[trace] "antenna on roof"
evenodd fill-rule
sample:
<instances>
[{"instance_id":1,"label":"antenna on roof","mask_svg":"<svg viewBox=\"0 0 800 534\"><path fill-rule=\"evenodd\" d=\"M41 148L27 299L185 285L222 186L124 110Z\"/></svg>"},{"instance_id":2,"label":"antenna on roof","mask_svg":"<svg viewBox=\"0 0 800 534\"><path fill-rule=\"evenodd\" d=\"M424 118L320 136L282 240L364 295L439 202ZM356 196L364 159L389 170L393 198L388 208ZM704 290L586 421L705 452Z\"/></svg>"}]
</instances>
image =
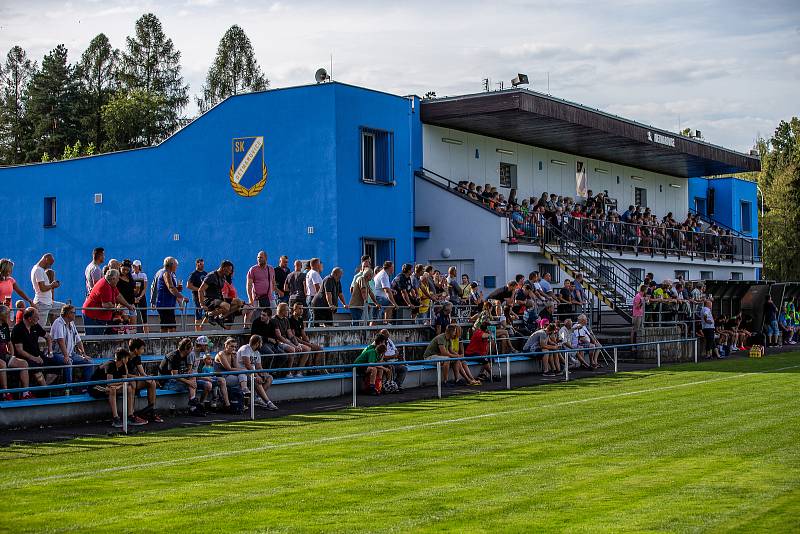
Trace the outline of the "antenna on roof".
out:
<instances>
[{"instance_id":1,"label":"antenna on roof","mask_svg":"<svg viewBox=\"0 0 800 534\"><path fill-rule=\"evenodd\" d=\"M329 79L331 79L332 81L333 73L333 56L331 52L330 57L330 64Z\"/></svg>"},{"instance_id":2,"label":"antenna on roof","mask_svg":"<svg viewBox=\"0 0 800 534\"><path fill-rule=\"evenodd\" d=\"M489 77L482 79L483 87L485 92L489 92L490 88L491 81Z\"/></svg>"}]
</instances>

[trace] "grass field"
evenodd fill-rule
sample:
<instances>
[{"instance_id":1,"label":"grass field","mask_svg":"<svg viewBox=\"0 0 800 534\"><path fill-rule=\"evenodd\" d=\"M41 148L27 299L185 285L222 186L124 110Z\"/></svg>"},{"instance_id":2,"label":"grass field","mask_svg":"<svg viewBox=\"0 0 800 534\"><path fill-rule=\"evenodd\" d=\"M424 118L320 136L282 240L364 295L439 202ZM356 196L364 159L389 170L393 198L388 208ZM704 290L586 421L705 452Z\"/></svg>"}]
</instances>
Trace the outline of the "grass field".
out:
<instances>
[{"instance_id":1,"label":"grass field","mask_svg":"<svg viewBox=\"0 0 800 534\"><path fill-rule=\"evenodd\" d=\"M0 530L6 532L39 531L167 531L177 532L252 531L445 531L526 532L545 530L595 531L797 531L800 519L800 352L753 360L723 361L620 374L546 386L371 408L175 430L124 437L98 437L41 445L23 445L0 449Z\"/></svg>"}]
</instances>

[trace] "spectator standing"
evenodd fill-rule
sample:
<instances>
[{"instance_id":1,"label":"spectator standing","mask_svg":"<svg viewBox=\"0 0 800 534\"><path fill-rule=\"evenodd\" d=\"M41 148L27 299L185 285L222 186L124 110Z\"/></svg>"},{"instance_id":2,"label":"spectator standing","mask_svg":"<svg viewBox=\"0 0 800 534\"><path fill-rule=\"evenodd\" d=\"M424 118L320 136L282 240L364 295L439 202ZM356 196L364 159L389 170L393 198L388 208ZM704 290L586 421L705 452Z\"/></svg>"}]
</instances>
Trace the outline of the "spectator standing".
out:
<instances>
[{"instance_id":1,"label":"spectator standing","mask_svg":"<svg viewBox=\"0 0 800 534\"><path fill-rule=\"evenodd\" d=\"M320 290L322 285L322 278L320 274L322 270L322 261L318 258L312 258L309 263L309 269L305 277L305 285L306 303L309 313L309 322L313 321L315 316L315 310L313 309L312 300Z\"/></svg>"},{"instance_id":2,"label":"spectator standing","mask_svg":"<svg viewBox=\"0 0 800 534\"><path fill-rule=\"evenodd\" d=\"M117 286L117 288L127 303L135 303L136 293L136 286L135 281L131 275L132 265L131 261L129 259L125 259L120 266L120 277ZM135 309L131 310L127 310L128 324L136 325L137 313ZM131 330L131 331L135 333L135 325Z\"/></svg>"},{"instance_id":3,"label":"spectator standing","mask_svg":"<svg viewBox=\"0 0 800 534\"><path fill-rule=\"evenodd\" d=\"M288 266L288 256L282 255L279 259L279 264L274 270L275 276L274 285L278 303L289 303L289 295L285 290L285 283L290 273Z\"/></svg>"},{"instance_id":4,"label":"spectator standing","mask_svg":"<svg viewBox=\"0 0 800 534\"><path fill-rule=\"evenodd\" d=\"M129 304L119 292L117 286L119 279L119 272L111 268L100 281L95 284L84 302L83 307L84 326L87 334L101 335L107 333L107 328L112 319L112 310L119 304L130 309L134 308L133 304Z\"/></svg>"},{"instance_id":5,"label":"spectator standing","mask_svg":"<svg viewBox=\"0 0 800 534\"><path fill-rule=\"evenodd\" d=\"M195 330L198 331L202 329L202 324L204 317L204 312L202 304L199 297L199 289L208 273L205 271L204 260L203 258L197 258L195 264L195 269L191 274L187 280L187 288L191 291L195 310Z\"/></svg>"},{"instance_id":6,"label":"spectator standing","mask_svg":"<svg viewBox=\"0 0 800 534\"><path fill-rule=\"evenodd\" d=\"M96 247L93 251L92 256L92 261L87 266L84 273L85 279L86 294L88 296L95 284L103 278L102 266L105 260L104 248L100 247Z\"/></svg>"},{"instance_id":7,"label":"spectator standing","mask_svg":"<svg viewBox=\"0 0 800 534\"><path fill-rule=\"evenodd\" d=\"M448 275L446 279L447 283L448 300L457 306L462 303L462 288L458 285L457 269L454 265L448 268Z\"/></svg>"},{"instance_id":8,"label":"spectator standing","mask_svg":"<svg viewBox=\"0 0 800 534\"><path fill-rule=\"evenodd\" d=\"M639 289L633 300L632 317L631 344L635 344L638 338L638 334L642 327L645 313L645 307L647 303L646 287L643 283L639 288Z\"/></svg>"},{"instance_id":9,"label":"spectator standing","mask_svg":"<svg viewBox=\"0 0 800 534\"><path fill-rule=\"evenodd\" d=\"M349 308L343 297L341 279L343 275L343 270L339 267L335 267L328 276L323 279L320 289L312 300L311 305L315 310L315 322L319 325L326 323L333 325L333 315L337 310L340 301L344 308Z\"/></svg>"},{"instance_id":10,"label":"spectator standing","mask_svg":"<svg viewBox=\"0 0 800 534\"><path fill-rule=\"evenodd\" d=\"M266 252L262 250L257 254L257 263L248 270L246 280L246 292L248 296L250 304L259 308L272 308L273 292L276 286L275 269L267 263L267 256Z\"/></svg>"},{"instance_id":11,"label":"spectator standing","mask_svg":"<svg viewBox=\"0 0 800 534\"><path fill-rule=\"evenodd\" d=\"M706 358L712 358L715 350L715 323L711 309L712 305L712 301L706 298L703 302L703 307L701 310L701 327L704 340L704 354Z\"/></svg>"},{"instance_id":12,"label":"spectator standing","mask_svg":"<svg viewBox=\"0 0 800 534\"><path fill-rule=\"evenodd\" d=\"M350 289L351 291L351 297L349 303L349 307L353 324L356 325L360 323L364 315L364 310L369 302L375 302L375 295L371 288L370 283L373 277L373 270L368 267L357 274Z\"/></svg>"},{"instance_id":13,"label":"spectator standing","mask_svg":"<svg viewBox=\"0 0 800 534\"><path fill-rule=\"evenodd\" d=\"M53 297L53 289L60 287L60 282L57 280L50 282L46 272L55 262L54 256L50 253L46 253L42 257L33 267L31 271L31 282L35 293L34 304L39 311L40 321L40 326L45 327L49 320L50 313L58 314L64 303L55 301Z\"/></svg>"},{"instance_id":14,"label":"spectator standing","mask_svg":"<svg viewBox=\"0 0 800 534\"><path fill-rule=\"evenodd\" d=\"M394 271L394 266L393 262L386 260L383 265L383 269L373 277L374 285L374 293L376 301L380 308L376 307L375 319L377 320L379 316L379 309L383 307L384 315L384 324L389 324L392 318L393 312L397 305L391 287L391 277Z\"/></svg>"},{"instance_id":15,"label":"spectator standing","mask_svg":"<svg viewBox=\"0 0 800 534\"><path fill-rule=\"evenodd\" d=\"M764 321L767 327L767 343L773 346L777 346L781 345L780 339L781 335L778 323L778 317L779 311L774 302L771 295L768 296L764 306Z\"/></svg>"},{"instance_id":16,"label":"spectator standing","mask_svg":"<svg viewBox=\"0 0 800 534\"><path fill-rule=\"evenodd\" d=\"M288 297L288 302L291 307L294 308L295 303L300 303L302 307L306 305L306 274L302 269L302 261L295 259L294 266L294 271L288 275L284 283L284 292Z\"/></svg>"},{"instance_id":17,"label":"spectator standing","mask_svg":"<svg viewBox=\"0 0 800 534\"><path fill-rule=\"evenodd\" d=\"M401 272L397 274L392 283L391 288L394 293L396 302L403 308L409 310L413 323L415 320L418 307L413 304L418 304L416 297L412 302L412 297L413 289L411 281L411 277L413 266L410 264L404 264L401 268Z\"/></svg>"},{"instance_id":18,"label":"spectator standing","mask_svg":"<svg viewBox=\"0 0 800 534\"><path fill-rule=\"evenodd\" d=\"M50 334L53 341L54 349L50 359L54 365L81 366L77 370L82 376L82 381L89 381L94 371L91 360L86 354L82 341L75 324L75 307L71 305L64 305L61 310L60 315L52 324ZM73 383L73 367L65 367L64 372L65 383ZM80 388L80 392L86 388Z\"/></svg>"},{"instance_id":19,"label":"spectator standing","mask_svg":"<svg viewBox=\"0 0 800 534\"><path fill-rule=\"evenodd\" d=\"M189 300L181 294L183 288L182 284L178 281L176 274L178 266L178 260L171 256L165 258L163 264L163 268L156 280L156 306L160 321L160 332L175 332L177 328L177 323L175 311L176 307Z\"/></svg>"},{"instance_id":20,"label":"spectator standing","mask_svg":"<svg viewBox=\"0 0 800 534\"><path fill-rule=\"evenodd\" d=\"M132 262L132 268L131 277L134 281L135 285L135 298L134 303L137 310L137 315L138 323L142 325L142 332L149 333L149 329L147 325L147 298L148 278L146 274L142 269L142 262L137 259Z\"/></svg>"},{"instance_id":21,"label":"spectator standing","mask_svg":"<svg viewBox=\"0 0 800 534\"><path fill-rule=\"evenodd\" d=\"M4 305L10 309L12 306L12 300L13 292L16 292L26 302L31 306L35 305L32 301L19 286L14 278L12 277L14 264L10 259L4 258L0 260L0 305Z\"/></svg>"}]
</instances>

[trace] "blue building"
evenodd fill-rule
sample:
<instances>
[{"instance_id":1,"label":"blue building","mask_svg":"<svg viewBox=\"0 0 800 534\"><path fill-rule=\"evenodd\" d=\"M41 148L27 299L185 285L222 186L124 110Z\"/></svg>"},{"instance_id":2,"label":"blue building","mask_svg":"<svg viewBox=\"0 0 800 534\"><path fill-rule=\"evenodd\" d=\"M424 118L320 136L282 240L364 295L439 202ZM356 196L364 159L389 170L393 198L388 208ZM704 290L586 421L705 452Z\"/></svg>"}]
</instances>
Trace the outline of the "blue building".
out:
<instances>
[{"instance_id":1,"label":"blue building","mask_svg":"<svg viewBox=\"0 0 800 534\"><path fill-rule=\"evenodd\" d=\"M184 280L193 269L195 257L203 257L211 270L225 257L236 264L235 284L244 291L244 274L259 250L265 250L272 264L284 253L292 259L322 257L326 272L338 264L350 273L365 250L379 261L386 259L408 261L414 259L413 222L414 170L421 166L421 128L418 97L406 98L339 83L328 83L234 96L226 100L157 146L52 163L33 164L0 169L0 178L5 185L0 198L10 216L0 230L1 255L15 259L15 276L26 289L29 269L47 250L56 256L55 270L63 285L55 293L59 300L84 298L83 270L96 246L106 247L106 258L141 259L150 277L168 255L180 261L179 274Z\"/></svg>"},{"instance_id":2,"label":"blue building","mask_svg":"<svg viewBox=\"0 0 800 534\"><path fill-rule=\"evenodd\" d=\"M83 269L96 246L106 247L106 259L140 259L151 277L166 255L180 260L179 278L188 277L196 257L203 257L211 270L223 259L231 259L238 269L233 281L242 292L245 272L262 248L273 265L282 253L292 259L322 258L326 273L337 264L350 274L363 253L380 262L427 262L444 271L451 265L491 291L519 273L550 272L557 283L561 273L596 271L598 284L612 275L626 291L602 297L609 308L627 300L644 273L653 272L657 278L712 279L752 279L758 275L756 193L754 184L735 179L708 180L694 177L759 170L759 159L522 88L422 101L339 83L326 83L241 95L229 98L157 146L66 161L0 168L4 188L0 198L10 215L0 231L4 255L16 261L16 276L26 288L29 269L45 251L55 253L57 275L64 285L55 292L60 301L84 299ZM580 266L570 270L564 252L533 241L520 243L510 234L507 219L460 194L454 184L461 180L494 187L507 196L537 199L543 192L578 198L581 187L607 194L622 211L629 203L651 208L658 217L692 208L740 232L730 254L643 253L638 250L597 251L581 257L602 258L600 267ZM714 214L708 209L712 190Z\"/></svg>"}]
</instances>

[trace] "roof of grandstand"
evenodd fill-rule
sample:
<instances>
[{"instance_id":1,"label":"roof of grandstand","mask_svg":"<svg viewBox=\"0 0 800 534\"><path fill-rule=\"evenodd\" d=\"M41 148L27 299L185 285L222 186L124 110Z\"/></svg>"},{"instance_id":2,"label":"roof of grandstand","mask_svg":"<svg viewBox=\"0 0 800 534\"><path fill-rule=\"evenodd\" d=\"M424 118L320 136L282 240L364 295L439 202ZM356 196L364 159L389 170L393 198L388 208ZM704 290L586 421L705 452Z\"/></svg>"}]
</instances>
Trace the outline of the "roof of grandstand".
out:
<instances>
[{"instance_id":1,"label":"roof of grandstand","mask_svg":"<svg viewBox=\"0 0 800 534\"><path fill-rule=\"evenodd\" d=\"M760 170L760 160L755 157L610 114L575 103L525 89L516 89L426 100L421 104L421 118L424 123L486 135L502 139L635 167L679 177L691 177Z\"/></svg>"}]
</instances>

